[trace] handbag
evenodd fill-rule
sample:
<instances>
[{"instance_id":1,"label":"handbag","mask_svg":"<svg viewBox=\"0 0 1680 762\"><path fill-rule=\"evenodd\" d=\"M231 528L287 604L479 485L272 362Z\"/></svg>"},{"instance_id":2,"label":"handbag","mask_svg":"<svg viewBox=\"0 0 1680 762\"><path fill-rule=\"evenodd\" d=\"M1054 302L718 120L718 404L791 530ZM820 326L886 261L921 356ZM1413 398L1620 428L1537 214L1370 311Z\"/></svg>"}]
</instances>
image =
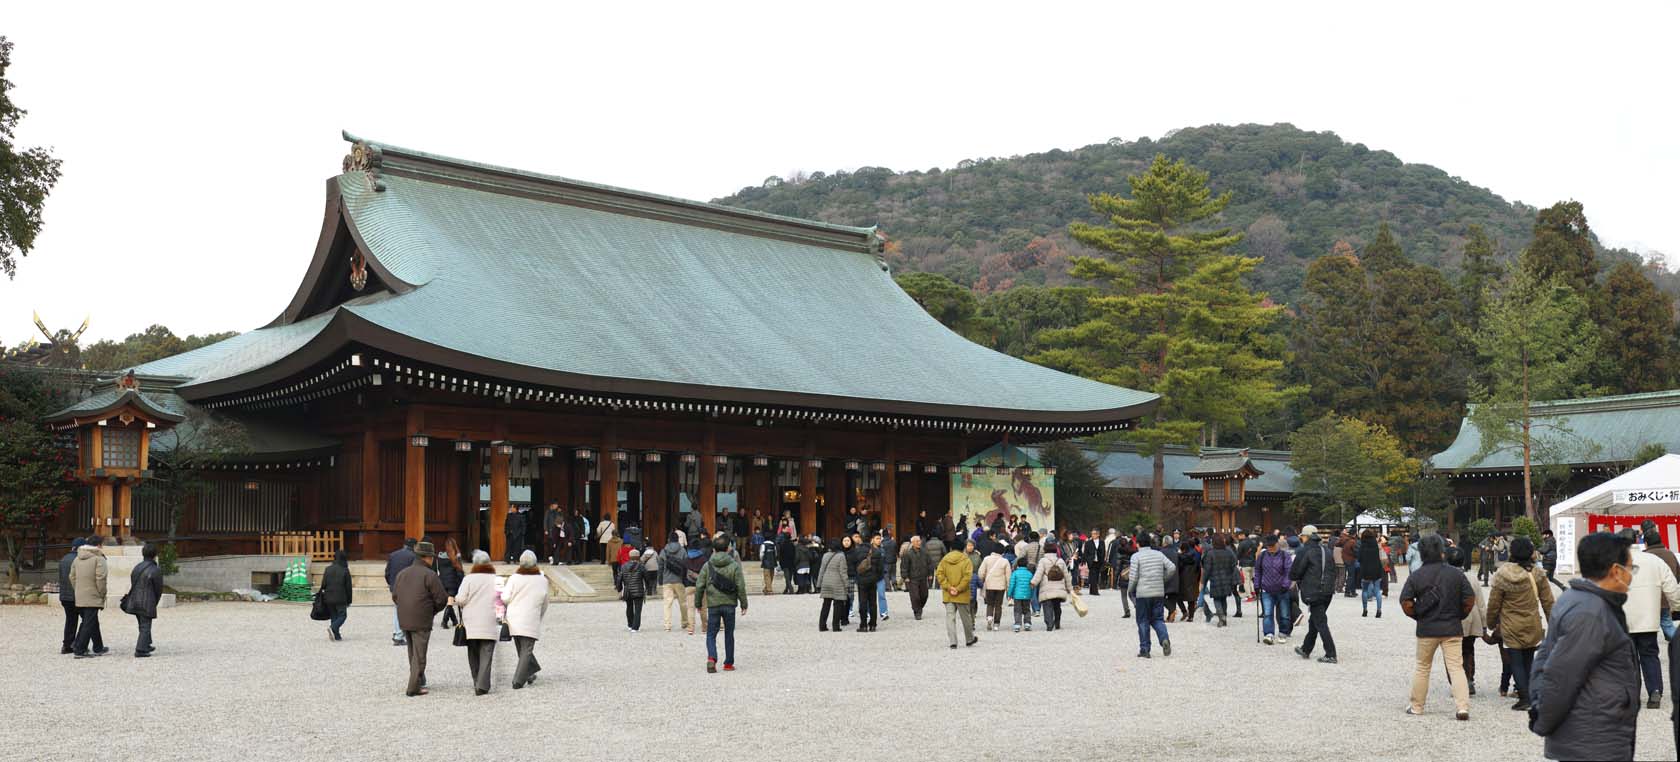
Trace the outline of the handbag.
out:
<instances>
[{"instance_id":1,"label":"handbag","mask_svg":"<svg viewBox=\"0 0 1680 762\"><path fill-rule=\"evenodd\" d=\"M119 602L119 610L124 613L132 613L130 610L130 599L132 592L128 593L125 593L121 598Z\"/></svg>"},{"instance_id":2,"label":"handbag","mask_svg":"<svg viewBox=\"0 0 1680 762\"><path fill-rule=\"evenodd\" d=\"M461 617L461 612L458 606L455 611L457 622L454 628L452 644L457 647L465 647L467 644L467 632Z\"/></svg>"},{"instance_id":3,"label":"handbag","mask_svg":"<svg viewBox=\"0 0 1680 762\"><path fill-rule=\"evenodd\" d=\"M1069 600L1072 607L1077 615L1082 618L1089 614L1089 609L1075 590L1071 595Z\"/></svg>"},{"instance_id":4,"label":"handbag","mask_svg":"<svg viewBox=\"0 0 1680 762\"><path fill-rule=\"evenodd\" d=\"M325 621L330 619L332 614L329 607L324 599L324 591L318 590L313 597L310 615L311 619L317 621Z\"/></svg>"},{"instance_id":5,"label":"handbag","mask_svg":"<svg viewBox=\"0 0 1680 762\"><path fill-rule=\"evenodd\" d=\"M498 640L502 642L508 642L512 640L512 637L509 625L505 620L501 624Z\"/></svg>"}]
</instances>

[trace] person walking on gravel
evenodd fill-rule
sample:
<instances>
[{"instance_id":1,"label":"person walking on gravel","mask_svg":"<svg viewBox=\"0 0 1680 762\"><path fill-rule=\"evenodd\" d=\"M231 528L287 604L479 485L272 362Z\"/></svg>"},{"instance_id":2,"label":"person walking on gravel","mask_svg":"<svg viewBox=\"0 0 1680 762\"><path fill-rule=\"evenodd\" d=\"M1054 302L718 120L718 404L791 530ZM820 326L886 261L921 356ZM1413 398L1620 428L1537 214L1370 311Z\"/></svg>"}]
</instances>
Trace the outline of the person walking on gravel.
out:
<instances>
[{"instance_id":1,"label":"person walking on gravel","mask_svg":"<svg viewBox=\"0 0 1680 762\"><path fill-rule=\"evenodd\" d=\"M633 633L639 632L642 612L647 591L646 585L647 579L645 571L647 562L655 558L655 552L650 548L637 553L633 553L630 561L625 563L622 575L622 597L626 603L625 610L627 631Z\"/></svg>"},{"instance_id":2,"label":"person walking on gravel","mask_svg":"<svg viewBox=\"0 0 1680 762\"><path fill-rule=\"evenodd\" d=\"M971 646L979 641L974 634L973 590L972 581L975 573L973 564L967 555L961 551L953 549L942 557L934 573L934 581L939 585L946 612L946 625L951 649L957 648L959 631L966 646Z\"/></svg>"},{"instance_id":3,"label":"person walking on gravel","mask_svg":"<svg viewBox=\"0 0 1680 762\"><path fill-rule=\"evenodd\" d=\"M934 562L929 559L920 534L910 538L910 546L908 550L899 554L900 573L904 580L915 620L921 620L928 598Z\"/></svg>"},{"instance_id":4,"label":"person walking on gravel","mask_svg":"<svg viewBox=\"0 0 1680 762\"><path fill-rule=\"evenodd\" d=\"M1295 556L1290 576L1297 584L1301 600L1308 608L1308 631L1301 646L1296 647L1295 653L1304 659L1310 658L1317 639L1322 638L1325 652L1317 661L1329 664L1337 663L1337 651L1328 626L1327 610L1336 592L1337 569L1332 549L1319 539L1315 525L1307 525L1301 529L1302 546Z\"/></svg>"},{"instance_id":5,"label":"person walking on gravel","mask_svg":"<svg viewBox=\"0 0 1680 762\"><path fill-rule=\"evenodd\" d=\"M686 601L686 555L677 531L672 531L661 553L659 565L659 576L663 607L663 618L665 631L671 632L673 624L672 609L674 605L680 612L680 623L684 630L692 633L692 626L688 607Z\"/></svg>"},{"instance_id":6,"label":"person walking on gravel","mask_svg":"<svg viewBox=\"0 0 1680 762\"><path fill-rule=\"evenodd\" d=\"M1530 682L1529 729L1544 738L1543 755L1552 760L1633 760L1639 709L1638 696L1639 664L1622 610L1634 575L1629 539L1601 531L1587 536L1579 542L1576 557L1581 578L1570 580L1570 588L1558 598L1548 630L1535 657Z\"/></svg>"},{"instance_id":7,"label":"person walking on gravel","mask_svg":"<svg viewBox=\"0 0 1680 762\"><path fill-rule=\"evenodd\" d=\"M59 560L59 598L65 617L65 622L62 635L61 654L67 655L75 652L74 645L81 620L79 610L75 602L75 587L71 579L71 569L79 554L79 550L87 541L82 538L75 538L68 553ZM104 646L101 635L95 627L91 637L91 653L104 654L108 649Z\"/></svg>"},{"instance_id":8,"label":"person walking on gravel","mask_svg":"<svg viewBox=\"0 0 1680 762\"><path fill-rule=\"evenodd\" d=\"M1174 562L1154 547L1155 538L1148 533L1142 533L1137 538L1138 550L1133 554L1127 592L1136 602L1136 619L1139 641L1139 658L1150 658L1151 632L1160 640L1163 655L1170 656L1171 650L1168 632L1164 621L1166 592L1168 581L1176 570Z\"/></svg>"},{"instance_id":9,"label":"person walking on gravel","mask_svg":"<svg viewBox=\"0 0 1680 762\"><path fill-rule=\"evenodd\" d=\"M707 673L716 673L718 660L717 637L721 628L725 643L723 671L735 671L735 639L736 607L744 617L748 609L746 583L740 564L729 551L729 538L722 533L712 539L713 552L697 578L694 601L698 610L704 605L706 616Z\"/></svg>"},{"instance_id":10,"label":"person walking on gravel","mask_svg":"<svg viewBox=\"0 0 1680 762\"><path fill-rule=\"evenodd\" d=\"M1422 715L1435 653L1442 652L1459 721L1469 719L1469 683L1463 667L1463 621L1477 603L1477 592L1462 571L1443 562L1445 545L1438 535L1427 535L1418 542L1424 563L1417 572L1409 575L1400 595L1402 610L1416 621L1416 662L1407 714Z\"/></svg>"},{"instance_id":11,"label":"person walking on gravel","mask_svg":"<svg viewBox=\"0 0 1680 762\"><path fill-rule=\"evenodd\" d=\"M389 590L395 595L395 581L400 573L415 563L416 557L414 550L418 541L414 538L406 538L403 545L389 554L384 571L384 576ZM394 611L393 618L393 630L391 638L393 646L402 646L406 644L399 618Z\"/></svg>"},{"instance_id":12,"label":"person walking on gravel","mask_svg":"<svg viewBox=\"0 0 1680 762\"><path fill-rule=\"evenodd\" d=\"M435 553L432 543L418 542L412 554L416 562L410 564L394 577L392 588L392 598L395 605L397 621L407 648L409 671L406 696L427 695L425 672L429 643L434 617L448 604L449 599L438 576L432 569Z\"/></svg>"},{"instance_id":13,"label":"person walking on gravel","mask_svg":"<svg viewBox=\"0 0 1680 762\"><path fill-rule=\"evenodd\" d=\"M1523 712L1529 708L1529 679L1534 656L1544 633L1543 621L1550 616L1554 603L1550 585L1545 582L1542 571L1535 568L1533 542L1526 537L1518 536L1509 545L1509 560L1495 572L1486 607L1486 622L1501 635L1503 647L1508 655L1519 698L1513 709ZM1659 679L1656 696L1661 695Z\"/></svg>"},{"instance_id":14,"label":"person walking on gravel","mask_svg":"<svg viewBox=\"0 0 1680 762\"><path fill-rule=\"evenodd\" d=\"M108 650L102 647L89 651L90 643L103 643L98 614L104 608L107 591L108 565L100 546L101 538L93 536L77 550L77 557L70 569L69 581L73 588L80 623L73 645L74 658L78 659L101 655Z\"/></svg>"},{"instance_id":15,"label":"person walking on gravel","mask_svg":"<svg viewBox=\"0 0 1680 762\"><path fill-rule=\"evenodd\" d=\"M533 682L541 668L534 654L534 647L541 635L541 624L548 605L548 582L537 566L537 555L528 548L519 556L519 568L505 582L501 595L505 608L504 619L516 649L517 659L512 685L517 690Z\"/></svg>"},{"instance_id":16,"label":"person walking on gravel","mask_svg":"<svg viewBox=\"0 0 1680 762\"><path fill-rule=\"evenodd\" d=\"M1061 628L1061 604L1073 595L1070 572L1066 562L1053 552L1045 552L1039 560L1032 579L1032 583L1037 591L1038 597L1044 617L1046 632L1056 631ZM1127 597L1122 593L1122 599Z\"/></svg>"},{"instance_id":17,"label":"person walking on gravel","mask_svg":"<svg viewBox=\"0 0 1680 762\"><path fill-rule=\"evenodd\" d=\"M143 561L130 571L131 590L126 597L127 603L124 611L136 617L138 632L134 656L138 658L150 657L155 649L152 644L152 625L157 616L157 606L163 594L162 574L156 561L158 550L155 544L147 542L142 548Z\"/></svg>"},{"instance_id":18,"label":"person walking on gravel","mask_svg":"<svg viewBox=\"0 0 1680 762\"><path fill-rule=\"evenodd\" d=\"M1260 596L1260 611L1264 644L1287 643L1293 628L1293 621L1290 611L1291 581L1289 577L1293 557L1280 545L1278 535L1266 535L1263 540L1263 549L1256 558L1254 569L1254 584Z\"/></svg>"},{"instance_id":19,"label":"person walking on gravel","mask_svg":"<svg viewBox=\"0 0 1680 762\"><path fill-rule=\"evenodd\" d=\"M991 543L990 552L979 565L978 573L985 598L987 626L987 630L996 630L1000 626L1005 595L1011 571L1010 565L1001 552L1001 546L996 543Z\"/></svg>"}]
</instances>

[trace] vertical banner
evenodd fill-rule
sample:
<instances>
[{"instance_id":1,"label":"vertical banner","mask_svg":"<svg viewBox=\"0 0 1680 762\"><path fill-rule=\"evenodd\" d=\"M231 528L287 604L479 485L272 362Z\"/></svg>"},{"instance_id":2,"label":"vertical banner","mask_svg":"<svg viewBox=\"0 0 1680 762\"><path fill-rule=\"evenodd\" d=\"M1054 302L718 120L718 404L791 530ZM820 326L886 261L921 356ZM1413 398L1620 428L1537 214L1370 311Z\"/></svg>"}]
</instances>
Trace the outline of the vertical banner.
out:
<instances>
[{"instance_id":1,"label":"vertical banner","mask_svg":"<svg viewBox=\"0 0 1680 762\"><path fill-rule=\"evenodd\" d=\"M983 526L990 526L994 520L1007 515L1025 515L1036 532L1055 528L1054 493L1054 479L1041 468L1025 467L1011 467L1006 473L998 474L995 468L987 467L980 474L967 467L951 474L951 509L954 520L967 516L972 527L977 514Z\"/></svg>"},{"instance_id":2,"label":"vertical banner","mask_svg":"<svg viewBox=\"0 0 1680 762\"><path fill-rule=\"evenodd\" d=\"M1567 574L1574 574L1576 565L1577 519L1573 517L1560 517L1554 519L1553 524L1554 539L1557 546L1557 572Z\"/></svg>"}]
</instances>

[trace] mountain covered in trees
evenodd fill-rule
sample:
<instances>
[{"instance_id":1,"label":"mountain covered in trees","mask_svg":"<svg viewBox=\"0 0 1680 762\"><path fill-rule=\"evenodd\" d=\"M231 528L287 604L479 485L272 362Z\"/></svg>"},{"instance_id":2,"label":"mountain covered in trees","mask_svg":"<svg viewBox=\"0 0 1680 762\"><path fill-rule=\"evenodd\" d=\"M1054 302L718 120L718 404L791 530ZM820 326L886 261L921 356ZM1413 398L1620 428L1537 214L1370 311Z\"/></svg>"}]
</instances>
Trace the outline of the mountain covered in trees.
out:
<instances>
[{"instance_id":1,"label":"mountain covered in trees","mask_svg":"<svg viewBox=\"0 0 1680 762\"><path fill-rule=\"evenodd\" d=\"M1310 132L1287 124L1187 127L1160 139L1114 140L1077 149L963 161L955 168L898 172L878 167L766 180L762 186L745 188L716 202L766 212L852 225L877 225L890 237L889 262L896 272L933 272L984 294L1018 285L1068 285L1067 256L1085 253L1067 234L1069 223L1093 220L1087 197L1124 188L1127 177L1143 171L1158 154L1208 172L1214 193L1231 193L1231 202L1211 224L1245 234L1235 251L1263 261L1249 276L1251 285L1280 303L1293 303L1299 295L1309 263L1343 241L1358 250L1374 239L1379 223L1386 223L1412 260L1454 273L1460 270L1469 224L1479 225L1493 242L1499 262L1512 257L1527 242L1537 209L1505 199L1429 165L1403 162L1392 153L1345 141L1331 132Z\"/></svg>"}]
</instances>

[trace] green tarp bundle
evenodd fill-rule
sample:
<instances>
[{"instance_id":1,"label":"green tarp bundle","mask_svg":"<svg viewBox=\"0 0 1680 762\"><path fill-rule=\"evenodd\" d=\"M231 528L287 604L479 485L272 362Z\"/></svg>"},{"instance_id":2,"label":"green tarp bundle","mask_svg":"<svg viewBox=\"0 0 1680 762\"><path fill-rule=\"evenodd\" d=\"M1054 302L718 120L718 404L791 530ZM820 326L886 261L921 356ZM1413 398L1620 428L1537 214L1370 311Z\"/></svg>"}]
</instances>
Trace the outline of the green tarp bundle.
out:
<instances>
[{"instance_id":1,"label":"green tarp bundle","mask_svg":"<svg viewBox=\"0 0 1680 762\"><path fill-rule=\"evenodd\" d=\"M278 596L281 600L301 602L309 602L312 598L312 591L310 587L308 576L308 559L300 557L288 563L282 586L279 591Z\"/></svg>"}]
</instances>

